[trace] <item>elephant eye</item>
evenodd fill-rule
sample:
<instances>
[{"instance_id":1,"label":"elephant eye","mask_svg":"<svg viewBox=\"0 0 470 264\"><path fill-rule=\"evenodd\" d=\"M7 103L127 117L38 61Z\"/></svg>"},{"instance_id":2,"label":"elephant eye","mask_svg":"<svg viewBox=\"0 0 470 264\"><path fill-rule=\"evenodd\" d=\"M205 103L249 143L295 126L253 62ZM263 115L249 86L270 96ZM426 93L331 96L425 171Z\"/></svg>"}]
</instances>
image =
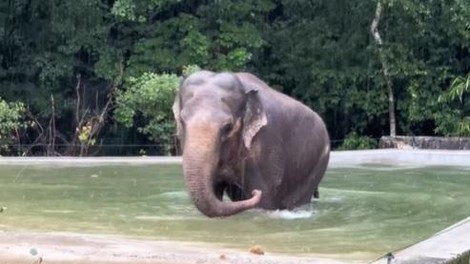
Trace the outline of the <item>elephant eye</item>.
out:
<instances>
[{"instance_id":1,"label":"elephant eye","mask_svg":"<svg viewBox=\"0 0 470 264\"><path fill-rule=\"evenodd\" d=\"M228 123L224 125L221 132L222 132L222 135L226 136L231 132L233 128L233 124L232 123Z\"/></svg>"}]
</instances>

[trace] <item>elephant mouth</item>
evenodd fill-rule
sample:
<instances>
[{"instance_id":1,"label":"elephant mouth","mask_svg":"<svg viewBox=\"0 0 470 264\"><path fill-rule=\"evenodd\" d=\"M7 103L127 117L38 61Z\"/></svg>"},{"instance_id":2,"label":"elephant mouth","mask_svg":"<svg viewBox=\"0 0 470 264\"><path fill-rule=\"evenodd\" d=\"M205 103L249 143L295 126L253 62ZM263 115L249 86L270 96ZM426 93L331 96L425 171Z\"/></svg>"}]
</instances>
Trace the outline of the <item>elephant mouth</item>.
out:
<instances>
[{"instance_id":1,"label":"elephant mouth","mask_svg":"<svg viewBox=\"0 0 470 264\"><path fill-rule=\"evenodd\" d=\"M217 198L221 201L223 201L224 195L224 194L232 201L240 201L244 200L248 198L244 191L237 185L233 183L222 181L223 182L219 182L214 185L214 194L215 192Z\"/></svg>"}]
</instances>

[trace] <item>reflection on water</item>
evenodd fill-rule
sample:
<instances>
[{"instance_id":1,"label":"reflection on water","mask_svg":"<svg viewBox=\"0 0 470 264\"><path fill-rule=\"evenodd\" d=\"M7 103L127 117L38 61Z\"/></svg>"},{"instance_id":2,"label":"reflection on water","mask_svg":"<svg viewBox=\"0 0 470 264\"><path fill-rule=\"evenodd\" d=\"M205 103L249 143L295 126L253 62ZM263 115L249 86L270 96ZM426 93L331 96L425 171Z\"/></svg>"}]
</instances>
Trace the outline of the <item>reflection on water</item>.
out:
<instances>
[{"instance_id":1,"label":"reflection on water","mask_svg":"<svg viewBox=\"0 0 470 264\"><path fill-rule=\"evenodd\" d=\"M201 215L192 204L183 186L180 166L170 165L158 166L114 166L69 168L65 167L3 166L0 170L0 206L9 208L0 215L0 228L13 230L19 229L109 234L117 234L154 239L165 239L216 243L220 245L245 249L255 244L261 245L267 252L280 252L300 254L331 254L337 257L351 257L359 259L369 259L416 242L470 215L470 193L467 188L470 184L469 168L368 166L362 167L330 169L321 185L320 198L305 206L294 211L268 211L256 209L225 219L209 219Z\"/></svg>"}]
</instances>

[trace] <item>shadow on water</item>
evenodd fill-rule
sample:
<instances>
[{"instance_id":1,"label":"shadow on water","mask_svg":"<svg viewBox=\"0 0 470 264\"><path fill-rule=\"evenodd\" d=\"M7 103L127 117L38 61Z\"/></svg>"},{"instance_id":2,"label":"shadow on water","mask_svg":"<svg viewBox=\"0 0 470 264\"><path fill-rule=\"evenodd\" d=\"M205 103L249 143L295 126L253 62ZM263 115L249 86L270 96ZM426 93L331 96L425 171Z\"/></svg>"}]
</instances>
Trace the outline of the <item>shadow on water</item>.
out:
<instances>
[{"instance_id":1,"label":"shadow on water","mask_svg":"<svg viewBox=\"0 0 470 264\"><path fill-rule=\"evenodd\" d=\"M274 211L252 210L236 216L223 219L209 219L203 216L195 209L183 187L180 167L172 165L151 166L54 167L34 166L1 166L0 171L0 207L9 208L0 215L0 228L10 230L63 231L86 233L115 234L161 240L193 241L214 243L218 245L245 249L256 244L271 252L344 256L360 259L369 259L419 241L469 215L470 193L467 188L470 184L468 168L432 167L406 167L372 166L330 169L325 177L320 189L321 197L310 204L293 211Z\"/></svg>"}]
</instances>

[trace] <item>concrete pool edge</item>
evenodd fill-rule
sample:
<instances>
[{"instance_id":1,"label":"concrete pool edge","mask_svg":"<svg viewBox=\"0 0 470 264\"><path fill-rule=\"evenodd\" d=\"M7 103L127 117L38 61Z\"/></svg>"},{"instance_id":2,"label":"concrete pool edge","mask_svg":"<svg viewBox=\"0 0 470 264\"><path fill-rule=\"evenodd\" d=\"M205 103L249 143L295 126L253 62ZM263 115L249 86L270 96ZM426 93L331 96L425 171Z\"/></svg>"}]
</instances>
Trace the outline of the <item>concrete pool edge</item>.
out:
<instances>
[{"instance_id":1,"label":"concrete pool edge","mask_svg":"<svg viewBox=\"0 0 470 264\"><path fill-rule=\"evenodd\" d=\"M437 263L444 263L462 254L470 249L470 217L469 217L435 234L429 238L403 249L392 253L394 258L392 263L401 264ZM387 263L385 257L371 263L374 264L380 264Z\"/></svg>"},{"instance_id":2,"label":"concrete pool edge","mask_svg":"<svg viewBox=\"0 0 470 264\"><path fill-rule=\"evenodd\" d=\"M462 150L409 150L387 149L375 149L373 150L339 151L332 151L329 164L329 167L345 167L369 164L390 165L431 166L470 166L470 151ZM149 164L178 164L182 161L180 156L171 157L167 156L156 156L104 157L0 157L0 165L52 165L75 166L109 165L118 164L142 165Z\"/></svg>"}]
</instances>

